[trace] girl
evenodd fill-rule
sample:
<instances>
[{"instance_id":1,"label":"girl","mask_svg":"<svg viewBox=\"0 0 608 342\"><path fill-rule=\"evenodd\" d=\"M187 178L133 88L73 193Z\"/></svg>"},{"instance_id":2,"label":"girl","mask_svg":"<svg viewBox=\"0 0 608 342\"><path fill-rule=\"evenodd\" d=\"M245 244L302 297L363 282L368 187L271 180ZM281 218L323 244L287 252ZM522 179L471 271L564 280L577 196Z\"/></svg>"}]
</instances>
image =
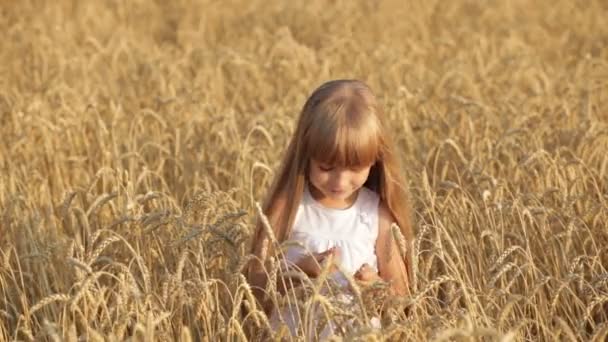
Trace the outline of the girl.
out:
<instances>
[{"instance_id":1,"label":"girl","mask_svg":"<svg viewBox=\"0 0 608 342\"><path fill-rule=\"evenodd\" d=\"M289 248L285 258L296 265L310 277L317 277L321 270L319 264L329 259L340 264L338 268L362 281L386 280L395 294L403 296L409 294L409 285L412 277L411 254L402 259L391 231L391 224L396 222L409 245L413 236L410 220L410 206L392 142L388 135L385 119L369 87L359 80L334 80L324 84L314 91L304 105L299 117L295 133L288 147L278 174L262 208L278 241L296 240L312 253L307 254L297 248ZM273 249L262 223L258 223L251 251L258 257L249 267L248 278L258 298L268 313L270 304L263 291L268 278L264 266ZM286 319L293 334L295 321Z\"/></svg>"}]
</instances>

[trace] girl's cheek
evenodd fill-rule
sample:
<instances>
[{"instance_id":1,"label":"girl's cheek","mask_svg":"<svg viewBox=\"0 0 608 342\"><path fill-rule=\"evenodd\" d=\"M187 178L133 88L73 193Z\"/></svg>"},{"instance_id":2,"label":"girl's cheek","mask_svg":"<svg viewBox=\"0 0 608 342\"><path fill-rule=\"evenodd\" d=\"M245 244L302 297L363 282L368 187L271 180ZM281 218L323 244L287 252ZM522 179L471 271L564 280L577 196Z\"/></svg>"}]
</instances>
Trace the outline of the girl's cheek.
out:
<instances>
[{"instance_id":1,"label":"girl's cheek","mask_svg":"<svg viewBox=\"0 0 608 342\"><path fill-rule=\"evenodd\" d=\"M320 172L319 178L325 182L332 178L331 172Z\"/></svg>"},{"instance_id":2,"label":"girl's cheek","mask_svg":"<svg viewBox=\"0 0 608 342\"><path fill-rule=\"evenodd\" d=\"M321 183L326 183L330 177L327 172L323 172L323 171L318 170L312 173L311 173L310 177L316 182Z\"/></svg>"}]
</instances>

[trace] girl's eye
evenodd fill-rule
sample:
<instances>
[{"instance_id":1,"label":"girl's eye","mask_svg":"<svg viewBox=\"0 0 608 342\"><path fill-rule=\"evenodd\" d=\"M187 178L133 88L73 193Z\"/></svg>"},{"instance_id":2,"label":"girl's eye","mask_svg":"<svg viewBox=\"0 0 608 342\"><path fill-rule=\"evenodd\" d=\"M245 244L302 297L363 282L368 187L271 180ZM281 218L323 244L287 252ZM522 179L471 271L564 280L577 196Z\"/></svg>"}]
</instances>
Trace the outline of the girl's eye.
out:
<instances>
[{"instance_id":1,"label":"girl's eye","mask_svg":"<svg viewBox=\"0 0 608 342\"><path fill-rule=\"evenodd\" d=\"M333 167L327 166L319 166L320 170L326 172L333 170Z\"/></svg>"}]
</instances>

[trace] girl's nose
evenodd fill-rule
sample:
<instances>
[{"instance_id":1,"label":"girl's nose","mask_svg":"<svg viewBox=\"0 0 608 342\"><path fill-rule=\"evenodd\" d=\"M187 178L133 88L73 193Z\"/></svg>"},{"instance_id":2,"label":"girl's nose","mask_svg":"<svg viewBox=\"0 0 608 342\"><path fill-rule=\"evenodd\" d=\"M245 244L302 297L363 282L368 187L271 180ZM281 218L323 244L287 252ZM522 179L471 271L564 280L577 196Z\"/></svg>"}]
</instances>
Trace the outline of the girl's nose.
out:
<instances>
[{"instance_id":1,"label":"girl's nose","mask_svg":"<svg viewBox=\"0 0 608 342\"><path fill-rule=\"evenodd\" d=\"M346 171L340 171L336 173L332 182L332 188L337 188L341 189L346 185L348 177Z\"/></svg>"}]
</instances>

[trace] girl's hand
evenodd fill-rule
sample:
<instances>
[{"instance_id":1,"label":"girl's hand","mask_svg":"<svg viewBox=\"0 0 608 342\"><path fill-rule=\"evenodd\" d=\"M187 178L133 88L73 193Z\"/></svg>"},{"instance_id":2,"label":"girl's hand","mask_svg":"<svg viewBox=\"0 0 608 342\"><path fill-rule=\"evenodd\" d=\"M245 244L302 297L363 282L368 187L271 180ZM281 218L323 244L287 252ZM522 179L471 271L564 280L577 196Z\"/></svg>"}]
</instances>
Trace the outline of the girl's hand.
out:
<instances>
[{"instance_id":1,"label":"girl's hand","mask_svg":"<svg viewBox=\"0 0 608 342\"><path fill-rule=\"evenodd\" d=\"M315 278L319 276L323 267L322 264L326 261L331 261L336 263L340 260L341 253L338 247L334 247L322 252L309 254L304 257L297 262L296 265L309 276ZM333 271L337 268L333 264L331 267L331 271Z\"/></svg>"},{"instance_id":2,"label":"girl's hand","mask_svg":"<svg viewBox=\"0 0 608 342\"><path fill-rule=\"evenodd\" d=\"M330 260L335 263L339 263L341 256L341 252L339 247L335 246L323 252L319 253L318 254L321 259L320 261L323 262Z\"/></svg>"},{"instance_id":3,"label":"girl's hand","mask_svg":"<svg viewBox=\"0 0 608 342\"><path fill-rule=\"evenodd\" d=\"M373 282L381 280L380 276L378 274L369 264L366 263L361 266L361 268L354 274L354 278L358 281L366 283Z\"/></svg>"}]
</instances>

